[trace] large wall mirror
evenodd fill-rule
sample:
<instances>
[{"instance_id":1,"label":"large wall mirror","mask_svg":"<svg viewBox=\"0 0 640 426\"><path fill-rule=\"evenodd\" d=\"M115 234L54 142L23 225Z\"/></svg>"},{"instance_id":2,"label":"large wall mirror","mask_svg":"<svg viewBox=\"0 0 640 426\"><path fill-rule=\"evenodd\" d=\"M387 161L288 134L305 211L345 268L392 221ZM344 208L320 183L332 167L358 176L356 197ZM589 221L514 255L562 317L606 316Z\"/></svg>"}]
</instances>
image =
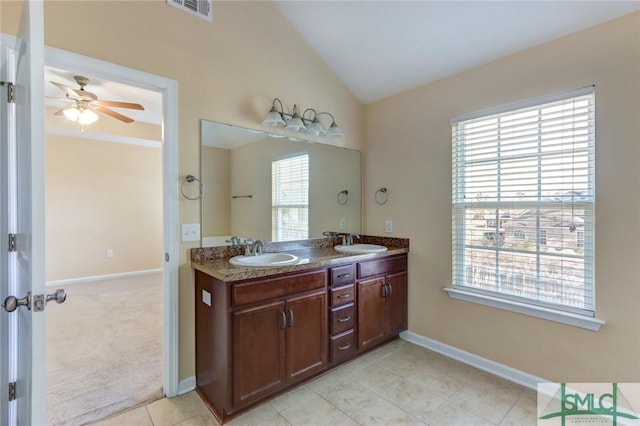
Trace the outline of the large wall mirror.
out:
<instances>
[{"instance_id":1,"label":"large wall mirror","mask_svg":"<svg viewBox=\"0 0 640 426\"><path fill-rule=\"evenodd\" d=\"M264 132L201 119L201 178L205 188L201 203L201 230L203 247L226 245L231 236L276 241L282 241L321 237L324 231L352 233L361 231L361 155L359 151L268 134Z\"/></svg>"}]
</instances>

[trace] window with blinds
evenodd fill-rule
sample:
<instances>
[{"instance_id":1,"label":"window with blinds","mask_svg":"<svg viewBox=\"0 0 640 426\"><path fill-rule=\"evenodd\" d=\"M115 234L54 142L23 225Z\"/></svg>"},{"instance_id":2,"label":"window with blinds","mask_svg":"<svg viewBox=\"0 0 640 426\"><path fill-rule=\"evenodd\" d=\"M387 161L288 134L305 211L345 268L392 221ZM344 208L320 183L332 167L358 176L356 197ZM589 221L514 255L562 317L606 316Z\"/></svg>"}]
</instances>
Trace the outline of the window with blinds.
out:
<instances>
[{"instance_id":1,"label":"window with blinds","mask_svg":"<svg viewBox=\"0 0 640 426\"><path fill-rule=\"evenodd\" d=\"M455 288L586 315L594 316L594 144L595 137L594 86L451 120L453 144L452 161L453 284Z\"/></svg>"},{"instance_id":2,"label":"window with blinds","mask_svg":"<svg viewBox=\"0 0 640 426\"><path fill-rule=\"evenodd\" d=\"M272 241L283 241L307 239L309 226L308 216L309 184L309 160L308 153L272 161Z\"/></svg>"}]
</instances>

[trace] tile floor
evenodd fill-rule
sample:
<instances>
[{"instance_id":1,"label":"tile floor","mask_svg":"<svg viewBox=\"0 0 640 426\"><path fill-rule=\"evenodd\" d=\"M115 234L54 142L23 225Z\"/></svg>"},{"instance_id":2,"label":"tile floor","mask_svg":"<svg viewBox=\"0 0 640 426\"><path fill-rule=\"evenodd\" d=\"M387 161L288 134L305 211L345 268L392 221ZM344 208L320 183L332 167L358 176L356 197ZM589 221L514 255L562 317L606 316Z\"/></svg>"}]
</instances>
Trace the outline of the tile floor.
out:
<instances>
[{"instance_id":1,"label":"tile floor","mask_svg":"<svg viewBox=\"0 0 640 426\"><path fill-rule=\"evenodd\" d=\"M424 425L433 426L512 425L523 426L536 424L536 395L534 391L404 341L396 340L291 391L257 407L228 423L233 426L256 425ZM214 425L218 424L194 391L178 397L162 399L98 423L99 426L120 425L160 426Z\"/></svg>"}]
</instances>

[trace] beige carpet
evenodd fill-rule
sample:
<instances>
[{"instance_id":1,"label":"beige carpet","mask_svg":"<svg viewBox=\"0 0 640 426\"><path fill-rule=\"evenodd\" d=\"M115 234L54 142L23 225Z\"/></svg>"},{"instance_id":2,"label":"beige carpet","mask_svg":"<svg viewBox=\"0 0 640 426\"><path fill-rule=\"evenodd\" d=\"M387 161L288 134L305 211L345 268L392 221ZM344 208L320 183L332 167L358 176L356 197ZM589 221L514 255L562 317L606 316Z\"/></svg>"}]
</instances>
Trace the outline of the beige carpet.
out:
<instances>
[{"instance_id":1,"label":"beige carpet","mask_svg":"<svg viewBox=\"0 0 640 426\"><path fill-rule=\"evenodd\" d=\"M70 285L64 287L67 292L67 301L62 305L50 304L47 309L46 331L46 371L47 425L82 425L162 397L163 352L162 347L163 334L162 273L131 278Z\"/></svg>"}]
</instances>

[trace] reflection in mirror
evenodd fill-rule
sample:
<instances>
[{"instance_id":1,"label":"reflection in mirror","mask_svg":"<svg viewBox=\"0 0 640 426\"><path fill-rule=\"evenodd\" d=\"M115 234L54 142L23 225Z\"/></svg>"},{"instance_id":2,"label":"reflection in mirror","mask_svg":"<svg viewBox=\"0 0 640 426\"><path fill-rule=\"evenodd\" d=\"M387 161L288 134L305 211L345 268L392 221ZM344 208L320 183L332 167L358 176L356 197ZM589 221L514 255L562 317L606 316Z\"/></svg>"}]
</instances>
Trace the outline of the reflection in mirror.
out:
<instances>
[{"instance_id":1,"label":"reflection in mirror","mask_svg":"<svg viewBox=\"0 0 640 426\"><path fill-rule=\"evenodd\" d=\"M356 233L361 232L361 153L357 151L323 144L272 136L264 132L201 119L201 176L205 189L201 202L202 247L228 245L232 236L270 241L283 241L322 237L325 231Z\"/></svg>"}]
</instances>

